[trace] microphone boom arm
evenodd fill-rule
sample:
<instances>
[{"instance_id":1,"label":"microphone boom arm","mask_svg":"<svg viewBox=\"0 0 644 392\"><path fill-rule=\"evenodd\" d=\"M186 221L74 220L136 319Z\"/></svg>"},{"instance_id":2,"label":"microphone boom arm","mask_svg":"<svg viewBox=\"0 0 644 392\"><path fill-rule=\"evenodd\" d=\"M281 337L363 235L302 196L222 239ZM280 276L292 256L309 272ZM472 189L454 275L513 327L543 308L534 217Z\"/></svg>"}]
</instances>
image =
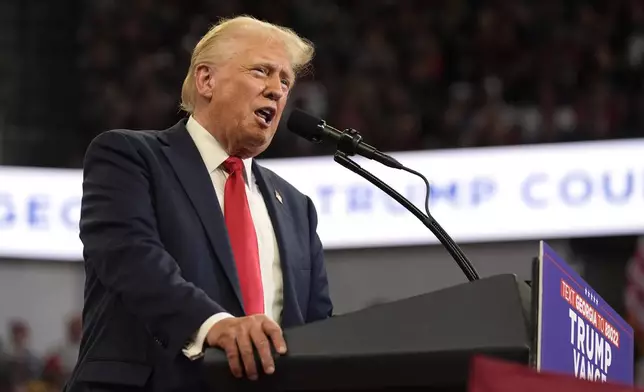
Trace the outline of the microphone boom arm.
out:
<instances>
[{"instance_id":1,"label":"microphone boom arm","mask_svg":"<svg viewBox=\"0 0 644 392\"><path fill-rule=\"evenodd\" d=\"M364 178L387 194L408 210L424 224L436 237L447 250L463 272L470 281L478 280L479 276L472 264L460 248L431 215L428 216L421 212L416 206L390 186L349 158L345 152L339 149L334 155L334 160L341 165ZM343 146L338 145L339 148L350 146L352 145L348 143ZM356 135L346 135L350 137Z\"/></svg>"}]
</instances>

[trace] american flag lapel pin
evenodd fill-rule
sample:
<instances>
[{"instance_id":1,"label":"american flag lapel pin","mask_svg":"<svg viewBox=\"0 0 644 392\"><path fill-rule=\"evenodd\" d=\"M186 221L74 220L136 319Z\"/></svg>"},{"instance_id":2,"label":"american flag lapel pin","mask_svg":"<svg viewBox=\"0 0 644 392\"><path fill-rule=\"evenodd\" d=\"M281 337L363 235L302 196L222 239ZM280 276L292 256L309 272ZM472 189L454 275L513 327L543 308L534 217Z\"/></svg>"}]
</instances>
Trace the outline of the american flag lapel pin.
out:
<instances>
[{"instance_id":1,"label":"american flag lapel pin","mask_svg":"<svg viewBox=\"0 0 644 392\"><path fill-rule=\"evenodd\" d=\"M276 189L275 194L275 196L280 203L283 204L283 200L281 195Z\"/></svg>"}]
</instances>

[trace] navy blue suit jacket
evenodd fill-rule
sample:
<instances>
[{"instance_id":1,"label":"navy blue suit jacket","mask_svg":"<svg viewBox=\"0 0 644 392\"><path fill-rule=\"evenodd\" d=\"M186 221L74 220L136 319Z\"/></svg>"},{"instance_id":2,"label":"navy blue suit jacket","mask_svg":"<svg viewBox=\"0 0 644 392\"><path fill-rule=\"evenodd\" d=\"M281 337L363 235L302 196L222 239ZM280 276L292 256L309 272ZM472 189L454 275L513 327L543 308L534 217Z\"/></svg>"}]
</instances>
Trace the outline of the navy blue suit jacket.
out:
<instances>
[{"instance_id":1,"label":"navy blue suit jacket","mask_svg":"<svg viewBox=\"0 0 644 392\"><path fill-rule=\"evenodd\" d=\"M201 360L189 361L180 350L207 318L215 313L225 311L237 316L244 315L234 261L222 212L209 175L183 120L166 131L112 130L99 135L89 146L85 157L80 232L84 248L86 279L83 317L84 325L79 360L67 386L67 391L119 390L130 388L150 391L201 390ZM321 241L316 233L317 217L312 201L274 173L254 162L253 172L265 201L276 233L284 281L282 327L295 326L329 317L332 311ZM282 196L282 203L276 199L276 191Z\"/></svg>"}]
</instances>

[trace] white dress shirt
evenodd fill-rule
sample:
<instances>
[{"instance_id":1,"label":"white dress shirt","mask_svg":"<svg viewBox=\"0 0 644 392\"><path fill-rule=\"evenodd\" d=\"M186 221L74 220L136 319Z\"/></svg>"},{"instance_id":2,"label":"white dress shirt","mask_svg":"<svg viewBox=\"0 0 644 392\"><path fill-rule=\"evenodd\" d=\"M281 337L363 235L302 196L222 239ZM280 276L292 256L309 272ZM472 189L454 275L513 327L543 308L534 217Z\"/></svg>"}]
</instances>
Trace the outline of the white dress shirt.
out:
<instances>
[{"instance_id":1,"label":"white dress shirt","mask_svg":"<svg viewBox=\"0 0 644 392\"><path fill-rule=\"evenodd\" d=\"M278 247L275 232L262 195L257 185L252 170L252 158L243 160L246 192L257 236L261 276L263 286L265 314L279 324L283 303L283 280ZM222 212L224 211L224 193L225 185L228 174L223 167L223 163L229 156L212 134L211 134L191 116L187 122L186 127L198 150L210 175ZM208 332L215 323L225 318L234 316L227 313L217 313L206 320L196 334L192 342L183 349L183 354L192 359L197 359L203 355L203 345Z\"/></svg>"}]
</instances>

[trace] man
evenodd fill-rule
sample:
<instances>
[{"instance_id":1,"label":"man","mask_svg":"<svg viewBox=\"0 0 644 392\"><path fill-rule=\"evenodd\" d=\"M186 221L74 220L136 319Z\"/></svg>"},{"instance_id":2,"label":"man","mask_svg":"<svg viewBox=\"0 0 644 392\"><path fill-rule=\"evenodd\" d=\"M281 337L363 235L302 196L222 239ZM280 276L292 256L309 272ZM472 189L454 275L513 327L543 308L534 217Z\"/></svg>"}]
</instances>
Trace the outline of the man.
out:
<instances>
[{"instance_id":1,"label":"man","mask_svg":"<svg viewBox=\"0 0 644 392\"><path fill-rule=\"evenodd\" d=\"M312 201L274 173L258 165L252 158L266 149L274 135L297 72L307 66L313 56L313 46L287 29L242 16L217 24L196 45L182 91L182 106L191 116L164 132L116 130L100 134L89 146L85 160L80 235L83 242L86 276L83 337L78 362L66 390L71 392L101 390L194 391L203 390L200 359L206 346L224 349L233 375L255 379L262 370L268 374L274 372L271 344L281 353L287 352L280 327L294 326L330 317L332 310L321 243L316 233L317 219ZM262 363L254 364L252 346L256 346Z\"/></svg>"},{"instance_id":2,"label":"man","mask_svg":"<svg viewBox=\"0 0 644 392\"><path fill-rule=\"evenodd\" d=\"M25 321L21 320L11 320L9 327L10 342L5 353L0 353L3 357L5 354L11 365L13 382L20 384L26 383L38 377L42 370L42 362L33 352L30 346L31 334L31 329Z\"/></svg>"}]
</instances>

